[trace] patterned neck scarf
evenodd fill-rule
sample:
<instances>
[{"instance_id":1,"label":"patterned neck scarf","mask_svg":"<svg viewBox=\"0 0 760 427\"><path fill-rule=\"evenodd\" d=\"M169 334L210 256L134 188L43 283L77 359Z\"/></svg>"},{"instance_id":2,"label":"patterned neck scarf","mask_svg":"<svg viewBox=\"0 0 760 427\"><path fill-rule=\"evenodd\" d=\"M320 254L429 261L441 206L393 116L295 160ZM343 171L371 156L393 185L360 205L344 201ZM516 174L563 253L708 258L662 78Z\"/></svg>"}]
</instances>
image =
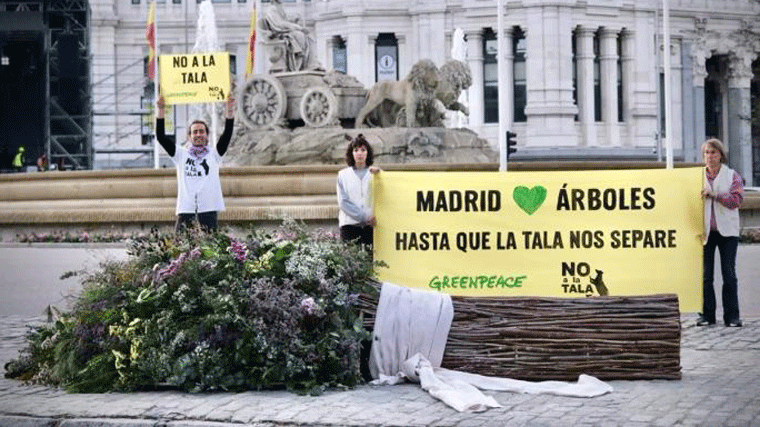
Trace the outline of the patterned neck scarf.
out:
<instances>
[{"instance_id":1,"label":"patterned neck scarf","mask_svg":"<svg viewBox=\"0 0 760 427\"><path fill-rule=\"evenodd\" d=\"M711 181L715 179L720 171L721 166L720 165L718 169L714 174L709 168L705 167L706 171L707 178Z\"/></svg>"},{"instance_id":2,"label":"patterned neck scarf","mask_svg":"<svg viewBox=\"0 0 760 427\"><path fill-rule=\"evenodd\" d=\"M190 154L194 157L198 159L205 157L205 155L209 153L209 150L207 146L197 146L191 145L188 150Z\"/></svg>"}]
</instances>

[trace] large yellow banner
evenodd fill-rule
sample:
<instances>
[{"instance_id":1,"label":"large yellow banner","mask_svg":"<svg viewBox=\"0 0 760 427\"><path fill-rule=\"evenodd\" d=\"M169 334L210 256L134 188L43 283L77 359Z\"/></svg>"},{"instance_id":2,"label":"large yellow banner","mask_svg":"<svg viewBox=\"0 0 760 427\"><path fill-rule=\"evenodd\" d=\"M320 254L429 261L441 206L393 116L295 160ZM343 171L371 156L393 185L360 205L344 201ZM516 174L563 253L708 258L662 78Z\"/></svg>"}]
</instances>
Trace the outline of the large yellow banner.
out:
<instances>
[{"instance_id":1,"label":"large yellow banner","mask_svg":"<svg viewBox=\"0 0 760 427\"><path fill-rule=\"evenodd\" d=\"M176 55L160 55L159 59L160 81L160 90L165 100L165 105L194 103L217 102L226 100L229 95L230 85L229 52L216 52L214 53L204 53Z\"/></svg>"},{"instance_id":2,"label":"large yellow banner","mask_svg":"<svg viewBox=\"0 0 760 427\"><path fill-rule=\"evenodd\" d=\"M373 178L374 207L377 220L374 237L375 259L386 263L388 268L378 268L379 279L403 285L445 292L455 295L578 297L605 295L620 296L677 293L682 311L697 311L701 306L702 261L702 168L557 172L381 172Z\"/></svg>"}]
</instances>

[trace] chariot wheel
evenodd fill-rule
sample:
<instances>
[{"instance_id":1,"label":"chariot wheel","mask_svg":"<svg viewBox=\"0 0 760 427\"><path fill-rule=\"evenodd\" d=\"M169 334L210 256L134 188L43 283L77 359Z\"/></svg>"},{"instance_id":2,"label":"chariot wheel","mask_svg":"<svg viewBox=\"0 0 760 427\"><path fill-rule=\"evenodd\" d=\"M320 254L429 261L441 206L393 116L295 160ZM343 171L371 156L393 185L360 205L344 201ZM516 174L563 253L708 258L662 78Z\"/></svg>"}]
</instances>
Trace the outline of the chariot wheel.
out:
<instances>
[{"instance_id":1,"label":"chariot wheel","mask_svg":"<svg viewBox=\"0 0 760 427\"><path fill-rule=\"evenodd\" d=\"M271 126L277 124L284 118L286 111L286 95L284 87L278 79L268 75L254 75L246 84L243 90L240 106L241 118L248 127L253 129Z\"/></svg>"},{"instance_id":2,"label":"chariot wheel","mask_svg":"<svg viewBox=\"0 0 760 427\"><path fill-rule=\"evenodd\" d=\"M323 127L333 125L337 123L337 100L335 96L329 88L318 86L310 89L305 93L300 102L300 115L306 125L312 127Z\"/></svg>"}]
</instances>

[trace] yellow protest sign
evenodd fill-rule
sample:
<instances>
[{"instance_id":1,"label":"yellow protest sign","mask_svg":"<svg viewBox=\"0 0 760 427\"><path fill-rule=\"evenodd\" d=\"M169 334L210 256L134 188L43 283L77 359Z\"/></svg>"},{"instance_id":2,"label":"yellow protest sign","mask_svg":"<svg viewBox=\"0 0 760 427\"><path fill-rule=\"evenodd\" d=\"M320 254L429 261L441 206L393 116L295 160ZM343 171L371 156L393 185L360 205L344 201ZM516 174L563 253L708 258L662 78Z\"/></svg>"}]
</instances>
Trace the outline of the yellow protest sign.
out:
<instances>
[{"instance_id":1,"label":"yellow protest sign","mask_svg":"<svg viewBox=\"0 0 760 427\"><path fill-rule=\"evenodd\" d=\"M677 293L682 310L697 311L701 306L702 260L702 168L677 169L558 172L382 172L374 176L373 193L377 224L374 235L375 259L386 263L388 268L378 268L379 279L403 285L467 296L523 296L578 297L605 295L619 296Z\"/></svg>"},{"instance_id":2,"label":"yellow protest sign","mask_svg":"<svg viewBox=\"0 0 760 427\"><path fill-rule=\"evenodd\" d=\"M160 82L160 89L167 105L193 103L218 102L226 100L229 95L230 85L230 77L229 52L216 52L214 53L204 53L176 55L160 55L159 60Z\"/></svg>"}]
</instances>

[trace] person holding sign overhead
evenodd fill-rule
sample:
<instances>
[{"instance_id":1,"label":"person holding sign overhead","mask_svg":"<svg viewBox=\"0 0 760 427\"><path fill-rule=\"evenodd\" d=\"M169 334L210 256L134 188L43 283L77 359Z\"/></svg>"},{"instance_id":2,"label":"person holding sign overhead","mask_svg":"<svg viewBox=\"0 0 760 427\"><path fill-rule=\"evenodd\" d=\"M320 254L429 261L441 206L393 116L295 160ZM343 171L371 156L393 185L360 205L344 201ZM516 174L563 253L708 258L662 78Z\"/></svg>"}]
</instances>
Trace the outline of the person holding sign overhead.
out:
<instances>
[{"instance_id":1,"label":"person holding sign overhead","mask_svg":"<svg viewBox=\"0 0 760 427\"><path fill-rule=\"evenodd\" d=\"M738 282L736 272L736 258L739 240L740 226L738 209L744 198L743 181L739 174L726 165L727 157L722 142L717 139L708 139L702 146L705 169L704 187L702 191L704 201L704 225L705 229L704 246L703 310L697 322L697 326L705 326L715 324L716 299L713 285L714 273L714 259L716 246L720 254L721 268L723 281L722 296L724 322L726 326L741 327L742 323L739 314L738 291Z\"/></svg>"},{"instance_id":2,"label":"person holding sign overhead","mask_svg":"<svg viewBox=\"0 0 760 427\"><path fill-rule=\"evenodd\" d=\"M363 135L359 134L348 143L346 151L346 159L347 167L339 171L337 179L337 193L339 209L339 224L341 241L346 242L357 240L361 244L367 247L373 245L373 228L376 224L376 219L373 214L371 189L372 175L380 171L378 167L372 167L373 161L373 149Z\"/></svg>"},{"instance_id":3,"label":"person holding sign overhead","mask_svg":"<svg viewBox=\"0 0 760 427\"><path fill-rule=\"evenodd\" d=\"M188 144L179 146L165 136L164 101L163 96L159 96L156 103L156 138L172 159L177 168L177 180L176 231L178 232L185 226L197 219L201 226L208 231L215 231L217 227L217 212L225 210L219 175L221 158L227 150L232 134L234 122L234 99L230 93L226 103L225 114L226 119L224 129L215 146L209 147L208 140L209 133L207 124L200 120L193 121L188 128Z\"/></svg>"}]
</instances>

